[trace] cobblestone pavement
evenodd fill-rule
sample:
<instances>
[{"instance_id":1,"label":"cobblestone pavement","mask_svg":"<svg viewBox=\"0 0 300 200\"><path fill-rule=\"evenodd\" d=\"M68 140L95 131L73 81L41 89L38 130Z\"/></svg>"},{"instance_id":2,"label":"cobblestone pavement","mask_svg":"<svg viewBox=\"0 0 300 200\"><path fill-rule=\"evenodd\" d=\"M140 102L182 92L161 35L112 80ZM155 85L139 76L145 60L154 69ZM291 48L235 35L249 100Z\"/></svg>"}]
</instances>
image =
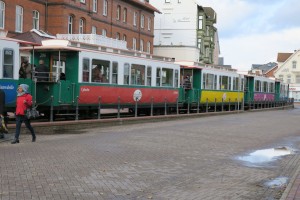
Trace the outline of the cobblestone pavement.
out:
<instances>
[{"instance_id":1,"label":"cobblestone pavement","mask_svg":"<svg viewBox=\"0 0 300 200\"><path fill-rule=\"evenodd\" d=\"M159 122L88 129L85 134L76 134L72 133L52 135L37 133L37 143L32 143L29 134L21 134L20 143L13 145L8 141L0 143L0 199L105 199L117 199L198 200L253 200L268 200L279 199L286 185L266 187L265 183L278 177L286 177L290 180L297 170L300 163L300 158L297 151L300 147L300 109L285 110L236 114ZM240 156L247 155L255 150L271 148L285 146L296 150L295 154L284 156L264 165L254 166L247 165L236 158Z\"/></svg>"}]
</instances>

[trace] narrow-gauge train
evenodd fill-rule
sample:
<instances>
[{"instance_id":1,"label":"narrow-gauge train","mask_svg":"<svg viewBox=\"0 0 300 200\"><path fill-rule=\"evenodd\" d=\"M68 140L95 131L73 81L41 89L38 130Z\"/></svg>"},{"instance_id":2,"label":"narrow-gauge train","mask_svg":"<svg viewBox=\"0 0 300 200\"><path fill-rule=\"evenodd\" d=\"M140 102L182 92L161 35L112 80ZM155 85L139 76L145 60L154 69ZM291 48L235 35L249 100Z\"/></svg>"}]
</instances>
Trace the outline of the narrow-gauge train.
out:
<instances>
[{"instance_id":1,"label":"narrow-gauge train","mask_svg":"<svg viewBox=\"0 0 300 200\"><path fill-rule=\"evenodd\" d=\"M286 102L288 97L288 87L273 79L251 75L238 74L236 70L213 66L207 66L192 62L176 62L172 59L152 55L139 52L102 46L75 41L52 39L43 41L41 46L20 41L14 41L4 38L0 38L0 70L0 86L6 93L6 104L8 111L14 111L16 84L25 83L30 86L34 102L45 115L74 112L76 108L80 115L93 115L98 112L100 108L128 108L130 112L136 111L148 114L153 112L160 113L177 111L188 112L215 110L230 110L246 108L255 108L261 106L275 106L275 102ZM48 68L47 72L39 72L33 70L32 79L19 79L18 74L20 60L25 57L38 68L38 64L41 59ZM10 75L5 74L9 67ZM20 47L20 43L27 46Z\"/></svg>"}]
</instances>

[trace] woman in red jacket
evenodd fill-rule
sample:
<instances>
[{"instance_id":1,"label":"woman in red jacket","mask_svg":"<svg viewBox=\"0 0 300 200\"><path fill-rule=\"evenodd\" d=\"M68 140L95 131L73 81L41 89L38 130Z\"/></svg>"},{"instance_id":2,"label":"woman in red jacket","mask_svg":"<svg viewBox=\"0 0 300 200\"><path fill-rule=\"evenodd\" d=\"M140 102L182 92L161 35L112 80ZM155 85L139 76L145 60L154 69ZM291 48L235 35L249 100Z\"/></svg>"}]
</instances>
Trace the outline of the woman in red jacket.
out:
<instances>
[{"instance_id":1,"label":"woman in red jacket","mask_svg":"<svg viewBox=\"0 0 300 200\"><path fill-rule=\"evenodd\" d=\"M22 122L24 122L26 126L30 131L32 135L32 142L35 142L36 140L36 136L32 127L30 123L30 119L27 118L25 114L26 110L32 106L32 97L28 92L28 90L29 86L25 84L21 84L18 86L17 93L16 112L16 131L14 140L10 143L14 144L19 143L19 138Z\"/></svg>"}]
</instances>

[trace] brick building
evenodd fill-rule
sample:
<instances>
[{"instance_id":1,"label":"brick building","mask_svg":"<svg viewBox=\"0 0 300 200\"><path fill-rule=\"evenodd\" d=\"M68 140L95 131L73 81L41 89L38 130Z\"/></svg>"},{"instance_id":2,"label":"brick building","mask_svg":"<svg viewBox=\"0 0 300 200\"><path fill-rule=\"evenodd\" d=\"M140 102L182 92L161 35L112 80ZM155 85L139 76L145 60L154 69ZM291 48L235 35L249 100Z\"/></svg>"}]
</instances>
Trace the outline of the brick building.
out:
<instances>
[{"instance_id":1,"label":"brick building","mask_svg":"<svg viewBox=\"0 0 300 200\"><path fill-rule=\"evenodd\" d=\"M127 41L127 48L151 53L153 52L154 26L154 13L159 11L150 4L148 0L0 0L0 30L7 31L9 37L14 36L35 29L44 31L50 34L88 34L92 33Z\"/></svg>"}]
</instances>

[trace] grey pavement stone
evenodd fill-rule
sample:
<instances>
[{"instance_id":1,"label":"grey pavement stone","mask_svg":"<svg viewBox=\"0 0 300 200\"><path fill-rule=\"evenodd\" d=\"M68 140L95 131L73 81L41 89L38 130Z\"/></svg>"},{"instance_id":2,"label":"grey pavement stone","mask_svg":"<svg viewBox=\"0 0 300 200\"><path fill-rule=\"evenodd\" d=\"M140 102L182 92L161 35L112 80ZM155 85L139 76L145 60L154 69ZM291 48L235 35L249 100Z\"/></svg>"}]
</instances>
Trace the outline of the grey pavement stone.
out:
<instances>
[{"instance_id":1,"label":"grey pavement stone","mask_svg":"<svg viewBox=\"0 0 300 200\"><path fill-rule=\"evenodd\" d=\"M300 163L299 154L294 154L282 157L268 164L256 167L247 166L236 157L246 155L254 150L285 146L298 150L300 146L300 109L258 112L175 120L171 121L85 129L83 134L46 135L37 133L37 143L32 143L30 134L21 134L20 144L11 145L8 141L0 143L0 199L121 199L195 200L201 199L214 200L235 200L260 199L265 200L278 199L278 194L285 188L269 188L263 185L266 181L281 176L292 178Z\"/></svg>"}]
</instances>

